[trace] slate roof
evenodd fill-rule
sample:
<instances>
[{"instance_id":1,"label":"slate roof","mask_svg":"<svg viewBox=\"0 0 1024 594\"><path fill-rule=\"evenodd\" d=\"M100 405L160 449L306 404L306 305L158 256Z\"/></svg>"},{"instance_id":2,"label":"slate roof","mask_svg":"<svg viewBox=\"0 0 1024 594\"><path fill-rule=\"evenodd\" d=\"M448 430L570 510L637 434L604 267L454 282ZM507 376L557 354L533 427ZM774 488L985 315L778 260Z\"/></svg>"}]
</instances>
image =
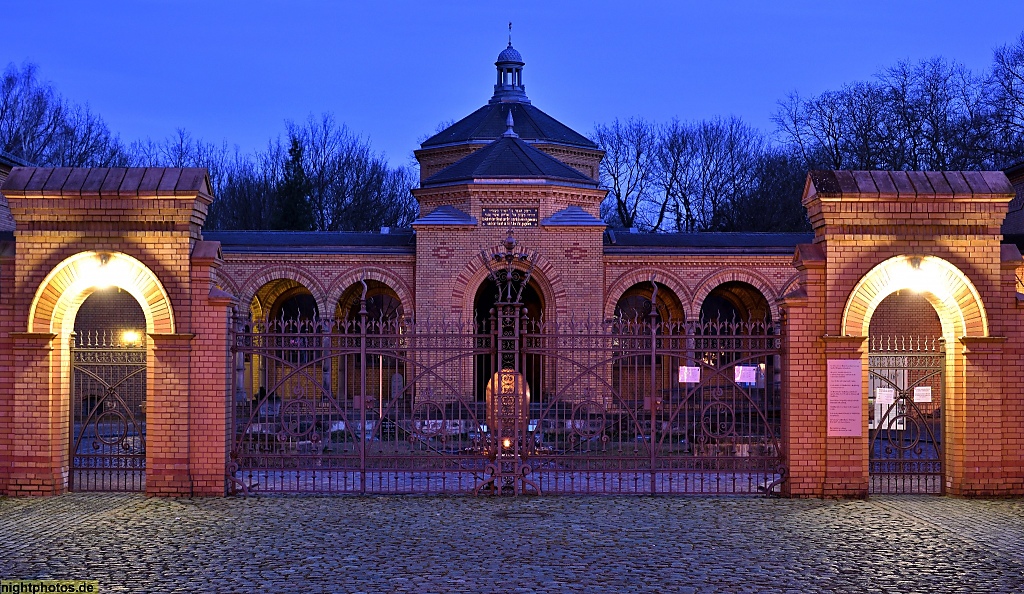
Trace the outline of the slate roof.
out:
<instances>
[{"instance_id":1,"label":"slate roof","mask_svg":"<svg viewBox=\"0 0 1024 594\"><path fill-rule=\"evenodd\" d=\"M220 241L222 253L247 253L270 254L282 253L321 254L339 253L344 254L373 254L386 253L415 254L415 236L411 229L398 229L387 234L352 232L306 232L284 231L205 231L202 238L207 241Z\"/></svg>"},{"instance_id":2,"label":"slate roof","mask_svg":"<svg viewBox=\"0 0 1024 594\"><path fill-rule=\"evenodd\" d=\"M14 167L1 188L7 196L18 195L80 196L87 195L179 195L210 194L210 186L206 168L66 168L42 168Z\"/></svg>"},{"instance_id":3,"label":"slate roof","mask_svg":"<svg viewBox=\"0 0 1024 594\"><path fill-rule=\"evenodd\" d=\"M623 229L608 229L604 235L604 253L627 254L654 253L667 254L714 254L737 253L792 255L797 245L813 242L814 233L731 233L727 232L701 233L631 233Z\"/></svg>"},{"instance_id":4,"label":"slate roof","mask_svg":"<svg viewBox=\"0 0 1024 594\"><path fill-rule=\"evenodd\" d=\"M998 194L1014 195L1015 191L1004 173L997 171L947 171L943 172L925 171L831 171L814 170L809 172L809 185L804 192L812 190L823 197L840 197L848 194L871 195L882 197L916 198L942 196L965 196Z\"/></svg>"},{"instance_id":5,"label":"slate roof","mask_svg":"<svg viewBox=\"0 0 1024 594\"><path fill-rule=\"evenodd\" d=\"M549 217L542 220L541 224L547 226L606 226L603 221L582 209L581 207L573 205L554 213Z\"/></svg>"},{"instance_id":6,"label":"slate roof","mask_svg":"<svg viewBox=\"0 0 1024 594\"><path fill-rule=\"evenodd\" d=\"M501 137L507 129L506 122L507 115L510 109L515 122L514 131L520 138L529 142L557 144L596 150L597 145L582 135L530 104L510 102L485 105L441 132L429 138L421 144L421 148L431 148L454 144L490 142Z\"/></svg>"},{"instance_id":7,"label":"slate roof","mask_svg":"<svg viewBox=\"0 0 1024 594\"><path fill-rule=\"evenodd\" d=\"M561 181L596 188L596 181L514 136L502 136L497 140L467 156L423 181L423 187L482 179L540 179Z\"/></svg>"},{"instance_id":8,"label":"slate roof","mask_svg":"<svg viewBox=\"0 0 1024 594\"><path fill-rule=\"evenodd\" d=\"M456 226L465 225L476 225L476 219L461 210L449 205L444 205L436 208L431 212L416 219L412 224L415 225L438 225L445 226L452 225Z\"/></svg>"}]
</instances>

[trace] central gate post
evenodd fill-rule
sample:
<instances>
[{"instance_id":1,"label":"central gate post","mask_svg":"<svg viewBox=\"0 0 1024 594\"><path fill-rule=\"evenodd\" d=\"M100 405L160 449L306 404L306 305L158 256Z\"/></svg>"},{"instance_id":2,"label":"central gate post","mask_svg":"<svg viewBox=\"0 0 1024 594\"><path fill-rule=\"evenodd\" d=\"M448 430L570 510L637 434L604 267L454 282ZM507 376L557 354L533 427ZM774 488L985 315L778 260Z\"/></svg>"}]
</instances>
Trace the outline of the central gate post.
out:
<instances>
[{"instance_id":1,"label":"central gate post","mask_svg":"<svg viewBox=\"0 0 1024 594\"><path fill-rule=\"evenodd\" d=\"M518 245L510 228L504 242L489 252L481 252L480 257L498 291L494 332L497 369L490 381L490 387L487 391L487 421L490 429L491 441L492 477L485 482L490 484L493 493L501 494L508 488L516 495L525 492L530 485L539 493L539 487L525 477L531 472L526 462L530 445L528 435L530 392L522 373L521 347L522 337L522 294L530 279L537 256Z\"/></svg>"},{"instance_id":2,"label":"central gate post","mask_svg":"<svg viewBox=\"0 0 1024 594\"><path fill-rule=\"evenodd\" d=\"M650 460L650 494L657 494L657 461L656 446L658 442L657 432L659 413L659 399L657 389L657 345L658 323L657 298L658 287L653 277L652 280L653 289L651 300L651 312L648 316L648 321L651 339L650 348L649 380L650 424L649 448Z\"/></svg>"}]
</instances>

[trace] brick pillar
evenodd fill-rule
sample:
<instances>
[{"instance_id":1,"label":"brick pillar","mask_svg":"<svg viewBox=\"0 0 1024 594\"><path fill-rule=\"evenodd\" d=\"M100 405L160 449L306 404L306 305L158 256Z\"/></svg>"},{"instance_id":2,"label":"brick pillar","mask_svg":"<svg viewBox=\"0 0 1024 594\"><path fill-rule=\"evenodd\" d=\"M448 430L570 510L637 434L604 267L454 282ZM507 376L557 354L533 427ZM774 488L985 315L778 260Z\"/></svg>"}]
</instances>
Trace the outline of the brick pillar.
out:
<instances>
[{"instance_id":1,"label":"brick pillar","mask_svg":"<svg viewBox=\"0 0 1024 594\"><path fill-rule=\"evenodd\" d=\"M213 282L214 270L222 264L219 254L219 242L198 242L192 256L192 304L204 304L191 311L192 329L196 337L193 343L192 378L189 403L191 424L190 465L193 495L226 495L226 471L231 440L235 432L229 426L231 418L229 412L234 403L234 392L231 383L231 368L236 364L229 352L230 313L236 301L232 295L216 288Z\"/></svg>"},{"instance_id":2,"label":"brick pillar","mask_svg":"<svg viewBox=\"0 0 1024 594\"><path fill-rule=\"evenodd\" d=\"M794 264L802 274L800 291L782 298L781 305L783 323L782 418L782 447L789 478L782 486L783 494L794 497L822 497L825 474L825 430L826 426L824 386L826 374L821 337L824 333L825 303L824 275L825 271L824 251L817 245L802 245L797 248Z\"/></svg>"},{"instance_id":3,"label":"brick pillar","mask_svg":"<svg viewBox=\"0 0 1024 594\"><path fill-rule=\"evenodd\" d=\"M1002 453L1004 435L1003 424L1003 375L1006 371L1002 363L1005 337L963 337L959 340L964 346L963 386L955 392L958 401L944 403L955 412L946 419L944 442L949 450L946 455L947 492L954 495L977 496L1005 494Z\"/></svg>"},{"instance_id":4,"label":"brick pillar","mask_svg":"<svg viewBox=\"0 0 1024 594\"><path fill-rule=\"evenodd\" d=\"M147 378L147 454L146 491L147 495L170 496L190 496L192 492L192 479L189 468L190 450L189 402L190 368L193 334L165 334L153 333L149 335L151 343L150 360Z\"/></svg>"},{"instance_id":5,"label":"brick pillar","mask_svg":"<svg viewBox=\"0 0 1024 594\"><path fill-rule=\"evenodd\" d=\"M10 429L11 447L6 454L10 464L10 469L6 495L49 495L63 493L66 489L68 465L67 442L67 404L60 390L54 390L61 380L51 378L51 361L54 356L56 333L11 333L11 340L16 362L13 371L13 397L11 401L12 421Z\"/></svg>"},{"instance_id":6,"label":"brick pillar","mask_svg":"<svg viewBox=\"0 0 1024 594\"><path fill-rule=\"evenodd\" d=\"M869 482L868 448L869 436L867 427L868 423L868 401L866 394L868 383L868 370L864 363L866 343L866 337L835 336L824 336L826 367L828 360L857 360L862 367L861 430L859 436L826 436L824 496L843 498L852 497L867 498ZM827 376L822 385L827 408Z\"/></svg>"}]
</instances>

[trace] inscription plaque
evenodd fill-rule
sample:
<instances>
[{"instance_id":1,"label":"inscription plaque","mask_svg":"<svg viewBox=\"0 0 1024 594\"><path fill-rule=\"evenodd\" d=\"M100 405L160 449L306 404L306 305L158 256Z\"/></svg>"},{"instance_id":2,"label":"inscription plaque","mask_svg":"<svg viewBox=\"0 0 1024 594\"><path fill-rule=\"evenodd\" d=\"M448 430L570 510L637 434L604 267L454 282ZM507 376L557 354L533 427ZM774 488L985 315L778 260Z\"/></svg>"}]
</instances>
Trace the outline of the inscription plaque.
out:
<instances>
[{"instance_id":1,"label":"inscription plaque","mask_svg":"<svg viewBox=\"0 0 1024 594\"><path fill-rule=\"evenodd\" d=\"M511 227L533 227L538 225L539 218L537 208L483 208L481 212L480 222L482 226Z\"/></svg>"},{"instance_id":2,"label":"inscription plaque","mask_svg":"<svg viewBox=\"0 0 1024 594\"><path fill-rule=\"evenodd\" d=\"M827 364L827 435L858 437L862 435L862 365L860 359L828 359Z\"/></svg>"}]
</instances>

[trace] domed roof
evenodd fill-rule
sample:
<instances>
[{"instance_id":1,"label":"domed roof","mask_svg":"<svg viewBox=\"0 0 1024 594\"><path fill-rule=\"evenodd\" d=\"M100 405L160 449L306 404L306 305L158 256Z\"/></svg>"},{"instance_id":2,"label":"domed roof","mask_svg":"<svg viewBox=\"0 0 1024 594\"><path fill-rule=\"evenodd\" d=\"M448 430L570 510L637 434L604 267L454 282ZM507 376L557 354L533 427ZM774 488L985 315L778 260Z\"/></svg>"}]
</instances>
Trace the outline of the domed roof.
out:
<instances>
[{"instance_id":1,"label":"domed roof","mask_svg":"<svg viewBox=\"0 0 1024 594\"><path fill-rule=\"evenodd\" d=\"M512 47L511 42L509 42L508 47L505 49L498 55L497 62L507 62L524 63L520 53Z\"/></svg>"}]
</instances>

